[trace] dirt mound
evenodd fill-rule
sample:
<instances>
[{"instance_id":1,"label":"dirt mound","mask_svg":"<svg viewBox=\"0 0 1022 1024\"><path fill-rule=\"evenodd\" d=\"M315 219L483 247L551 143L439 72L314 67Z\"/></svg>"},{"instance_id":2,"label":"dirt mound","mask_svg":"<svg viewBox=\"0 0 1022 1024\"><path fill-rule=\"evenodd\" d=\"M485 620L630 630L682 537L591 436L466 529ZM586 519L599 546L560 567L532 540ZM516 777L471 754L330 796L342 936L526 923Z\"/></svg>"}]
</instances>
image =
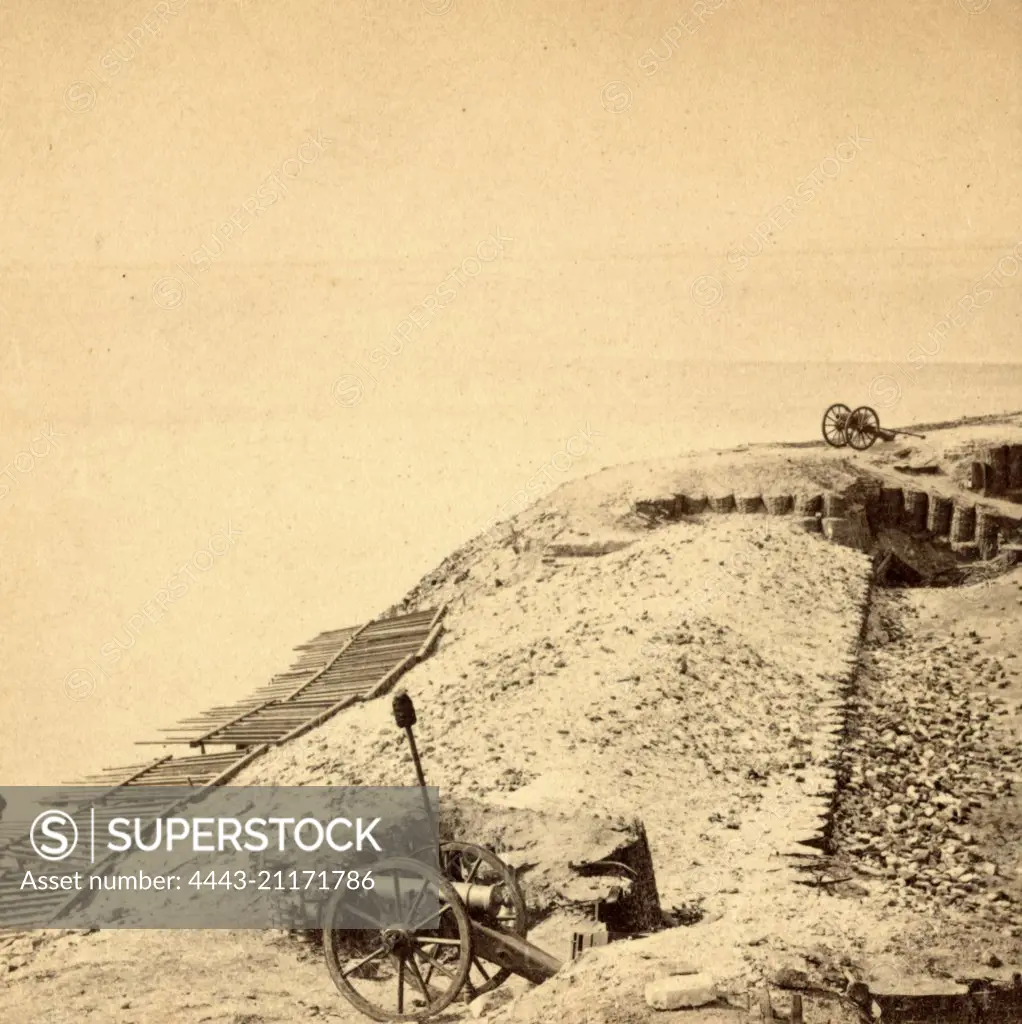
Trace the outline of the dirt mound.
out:
<instances>
[{"instance_id":1,"label":"dirt mound","mask_svg":"<svg viewBox=\"0 0 1022 1024\"><path fill-rule=\"evenodd\" d=\"M429 574L391 611L403 611L447 601L461 601L478 580L496 577L509 584L529 574L521 569L541 559L545 549L588 554L628 545L647 530L650 524L635 514L636 502L672 498L675 494L718 496L810 495L830 491L858 498L882 486L914 486L949 496L975 498L969 486L971 462L984 447L995 444L1022 444L1022 413L912 426L926 437L898 436L892 441L880 441L864 452L828 447L822 442L745 446L729 450L692 453L674 458L615 466L565 484L533 505L506 503L518 513L494 525L455 552ZM925 467L929 475L918 476L898 471L898 467ZM1007 515L1016 507L1004 502Z\"/></svg>"},{"instance_id":2,"label":"dirt mound","mask_svg":"<svg viewBox=\"0 0 1022 1024\"><path fill-rule=\"evenodd\" d=\"M831 744L827 703L852 670L869 567L867 557L771 522L720 518L701 524L678 524L605 556L547 564L526 552L496 573L466 580L435 654L404 679L419 713L417 730L428 781L441 787L441 797L569 815L637 817L646 825L665 908L718 892L740 860L752 869L818 825L812 796L825 790ZM404 784L414 781L404 739L391 720L389 700L352 708L306 738L261 758L237 780L243 784Z\"/></svg>"}]
</instances>

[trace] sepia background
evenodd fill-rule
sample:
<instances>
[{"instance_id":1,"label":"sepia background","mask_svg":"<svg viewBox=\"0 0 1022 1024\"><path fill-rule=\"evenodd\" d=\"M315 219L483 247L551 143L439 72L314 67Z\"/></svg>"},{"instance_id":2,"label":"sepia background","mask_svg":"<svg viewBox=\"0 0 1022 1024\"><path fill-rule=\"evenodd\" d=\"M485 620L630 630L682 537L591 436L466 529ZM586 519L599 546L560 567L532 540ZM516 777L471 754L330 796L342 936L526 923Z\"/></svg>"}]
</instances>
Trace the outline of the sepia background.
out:
<instances>
[{"instance_id":1,"label":"sepia background","mask_svg":"<svg viewBox=\"0 0 1022 1024\"><path fill-rule=\"evenodd\" d=\"M134 757L132 744L189 712L247 693L290 662L289 649L319 631L367 620L393 602L456 545L485 526L538 473L545 489L610 463L746 441L812 439L830 402L873 403L891 424L1019 408L1019 288L1022 12L1005 0L820 3L539 4L516 0L393 2L12 2L0 8L0 389L2 659L0 777L6 784L51 783ZM383 365L369 358L418 307L455 273L452 298ZM225 236L221 226L276 175L279 198ZM188 587L140 624L141 611L189 563ZM582 456L552 460L585 430L593 440ZM475 257L492 234L509 240L487 263ZM936 346L930 334L952 308L961 311Z\"/></svg>"}]
</instances>

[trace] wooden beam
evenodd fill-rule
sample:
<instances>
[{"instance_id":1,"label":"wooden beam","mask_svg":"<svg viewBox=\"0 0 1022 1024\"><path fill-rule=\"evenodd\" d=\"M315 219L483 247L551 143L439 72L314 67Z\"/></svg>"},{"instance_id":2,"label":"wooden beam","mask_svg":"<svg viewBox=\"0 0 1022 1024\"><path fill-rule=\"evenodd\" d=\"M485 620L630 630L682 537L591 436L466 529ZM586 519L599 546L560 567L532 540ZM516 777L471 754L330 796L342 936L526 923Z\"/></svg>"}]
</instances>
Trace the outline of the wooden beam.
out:
<instances>
[{"instance_id":1,"label":"wooden beam","mask_svg":"<svg viewBox=\"0 0 1022 1024\"><path fill-rule=\"evenodd\" d=\"M273 742L275 746L279 746L307 732L321 724L338 712L358 702L359 698L355 696L350 696L332 706Z\"/></svg>"},{"instance_id":2,"label":"wooden beam","mask_svg":"<svg viewBox=\"0 0 1022 1024\"><path fill-rule=\"evenodd\" d=\"M190 795L163 808L153 817L165 817L185 806L201 798L214 787L221 785L235 775L252 761L267 750L268 746L261 746L233 763L205 786L197 790L194 795ZM89 890L83 889L61 904L50 918L50 922L56 921L88 894ZM113 853L90 868L93 874L108 867L127 854Z\"/></svg>"},{"instance_id":3,"label":"wooden beam","mask_svg":"<svg viewBox=\"0 0 1022 1024\"><path fill-rule=\"evenodd\" d=\"M413 652L381 678L378 683L362 696L362 701L368 701L384 694L394 682L418 661L417 652Z\"/></svg>"},{"instance_id":4,"label":"wooden beam","mask_svg":"<svg viewBox=\"0 0 1022 1024\"><path fill-rule=\"evenodd\" d=\"M319 678L340 659L356 640L371 623L367 622L355 630L343 645L331 659L310 679L298 687L287 696L284 700L290 700L305 689Z\"/></svg>"}]
</instances>

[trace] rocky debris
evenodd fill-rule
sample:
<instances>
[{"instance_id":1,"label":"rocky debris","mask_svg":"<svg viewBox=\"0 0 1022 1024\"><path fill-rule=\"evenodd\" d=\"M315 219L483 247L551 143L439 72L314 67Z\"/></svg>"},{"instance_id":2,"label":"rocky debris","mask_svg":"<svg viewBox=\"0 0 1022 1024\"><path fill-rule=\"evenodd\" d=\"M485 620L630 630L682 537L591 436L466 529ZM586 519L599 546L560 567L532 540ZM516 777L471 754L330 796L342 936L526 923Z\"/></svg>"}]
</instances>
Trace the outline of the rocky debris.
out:
<instances>
[{"instance_id":1,"label":"rocky debris","mask_svg":"<svg viewBox=\"0 0 1022 1024\"><path fill-rule=\"evenodd\" d=\"M900 632L895 622L898 597L890 593L875 604L870 641L864 654L858 695L850 701L851 736L846 745L846 763L835 839L841 852L853 855L864 873L888 878L901 891L893 899L917 904L922 899L973 912L1007 925L1019 936L1019 905L1005 889L1000 866L981 849L970 822L976 810L1013 794L1022 776L1022 750L996 728L996 718L1004 712L1004 702L976 687L977 680L998 684L1005 670L998 658L984 654L977 633L924 636Z\"/></svg>"},{"instance_id":2,"label":"rocky debris","mask_svg":"<svg viewBox=\"0 0 1022 1024\"><path fill-rule=\"evenodd\" d=\"M775 971L771 977L771 982L778 987L786 989L807 989L810 984L809 976L805 971L788 967Z\"/></svg>"},{"instance_id":3,"label":"rocky debris","mask_svg":"<svg viewBox=\"0 0 1022 1024\"><path fill-rule=\"evenodd\" d=\"M947 978L939 978L929 975L917 975L889 968L868 972L865 983L868 987L870 995L874 997L895 996L959 996L968 994L968 986Z\"/></svg>"}]
</instances>

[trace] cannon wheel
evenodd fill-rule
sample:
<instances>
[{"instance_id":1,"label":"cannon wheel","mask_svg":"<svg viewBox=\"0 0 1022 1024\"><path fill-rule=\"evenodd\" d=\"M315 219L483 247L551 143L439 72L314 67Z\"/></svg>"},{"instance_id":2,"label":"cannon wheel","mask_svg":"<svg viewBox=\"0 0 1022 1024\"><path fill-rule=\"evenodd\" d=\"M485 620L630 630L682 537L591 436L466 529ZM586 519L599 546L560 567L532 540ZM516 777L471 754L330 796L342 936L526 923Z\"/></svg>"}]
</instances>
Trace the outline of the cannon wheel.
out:
<instances>
[{"instance_id":1,"label":"cannon wheel","mask_svg":"<svg viewBox=\"0 0 1022 1024\"><path fill-rule=\"evenodd\" d=\"M325 906L322 919L325 957L331 977L341 994L362 1013L376 1021L423 1021L440 1013L457 998L468 977L472 961L470 921L466 909L448 879L413 859L392 859L373 867L377 887L352 899L352 893L339 889ZM328 926L343 907L349 917L365 918L366 930L334 930ZM374 897L388 886L399 894L396 915L394 902L388 914ZM425 894L436 896L438 909L434 914L421 906ZM355 988L355 982L368 982L369 993Z\"/></svg>"},{"instance_id":2,"label":"cannon wheel","mask_svg":"<svg viewBox=\"0 0 1022 1024\"><path fill-rule=\"evenodd\" d=\"M512 933L521 938L526 938L528 926L526 904L513 870L490 850L478 845L457 841L442 843L440 854L441 868L446 877L455 882L503 886L509 899L496 915L481 916L480 920L491 927ZM485 967L474 954L466 983L468 999L496 989L511 976L512 971L505 967Z\"/></svg>"},{"instance_id":3,"label":"cannon wheel","mask_svg":"<svg viewBox=\"0 0 1022 1024\"><path fill-rule=\"evenodd\" d=\"M847 442L855 449L861 451L870 448L876 441L881 432L879 418L875 410L870 407L862 406L852 412L847 421L845 431Z\"/></svg>"},{"instance_id":4,"label":"cannon wheel","mask_svg":"<svg viewBox=\"0 0 1022 1024\"><path fill-rule=\"evenodd\" d=\"M846 425L851 412L849 407L841 403L837 403L830 406L825 412L822 423L823 436L827 444L833 447L842 447L847 444L846 431Z\"/></svg>"}]
</instances>

